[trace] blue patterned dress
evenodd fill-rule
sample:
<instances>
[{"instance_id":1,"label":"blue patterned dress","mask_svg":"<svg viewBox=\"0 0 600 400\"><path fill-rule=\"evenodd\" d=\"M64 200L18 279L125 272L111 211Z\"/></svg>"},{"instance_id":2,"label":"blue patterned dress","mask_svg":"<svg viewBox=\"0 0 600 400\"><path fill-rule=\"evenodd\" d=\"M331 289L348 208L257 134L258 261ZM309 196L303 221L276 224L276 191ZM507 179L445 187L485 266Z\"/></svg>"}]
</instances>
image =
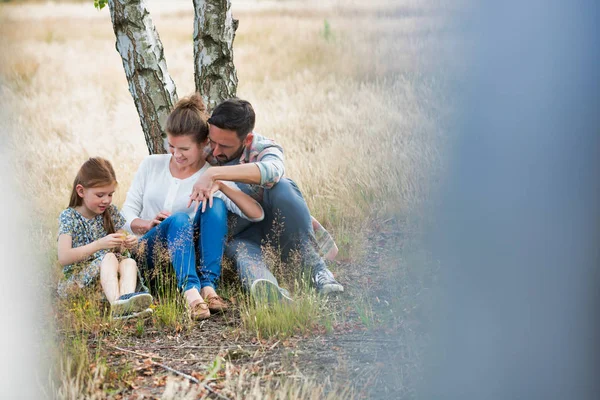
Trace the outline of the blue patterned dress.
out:
<instances>
[{"instance_id":1,"label":"blue patterned dress","mask_svg":"<svg viewBox=\"0 0 600 400\"><path fill-rule=\"evenodd\" d=\"M72 247L74 248L83 246L91 243L108 235L104 227L103 214L101 214L91 219L86 218L73 208L68 208L59 215L59 222L58 235L65 234L72 236ZM68 265L63 268L65 279L60 282L58 286L58 293L61 297L65 297L74 290L85 287L97 282L100 271L100 265L103 258L107 253L115 251L110 249L102 249L91 255L85 260L72 264ZM125 220L118 210L116 206L110 205L108 211L111 216L115 230L119 230L124 224Z\"/></svg>"}]
</instances>

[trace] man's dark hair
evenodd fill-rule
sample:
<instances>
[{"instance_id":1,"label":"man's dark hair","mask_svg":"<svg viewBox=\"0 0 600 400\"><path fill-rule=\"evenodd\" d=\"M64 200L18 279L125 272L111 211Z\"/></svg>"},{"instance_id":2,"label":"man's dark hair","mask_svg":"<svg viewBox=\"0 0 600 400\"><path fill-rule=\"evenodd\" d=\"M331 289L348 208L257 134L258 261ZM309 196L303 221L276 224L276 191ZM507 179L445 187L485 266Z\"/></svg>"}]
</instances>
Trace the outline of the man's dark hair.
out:
<instances>
[{"instance_id":1,"label":"man's dark hair","mask_svg":"<svg viewBox=\"0 0 600 400\"><path fill-rule=\"evenodd\" d=\"M209 124L214 125L221 129L231 130L236 132L239 139L243 141L250 132L254 129L255 121L255 114L252 106L248 101L235 98L231 98L220 103L213 111L211 116L208 120Z\"/></svg>"}]
</instances>

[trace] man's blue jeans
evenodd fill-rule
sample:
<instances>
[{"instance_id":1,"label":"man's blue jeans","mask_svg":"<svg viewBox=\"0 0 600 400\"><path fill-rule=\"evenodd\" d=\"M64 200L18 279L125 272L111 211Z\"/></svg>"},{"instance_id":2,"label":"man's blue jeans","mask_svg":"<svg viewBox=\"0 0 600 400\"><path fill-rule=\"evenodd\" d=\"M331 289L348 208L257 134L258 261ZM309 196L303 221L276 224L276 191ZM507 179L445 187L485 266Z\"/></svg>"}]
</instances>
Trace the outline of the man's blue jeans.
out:
<instances>
[{"instance_id":1,"label":"man's blue jeans","mask_svg":"<svg viewBox=\"0 0 600 400\"><path fill-rule=\"evenodd\" d=\"M178 288L184 291L194 288L199 290L203 287L208 286L215 287L221 274L221 263L225 238L227 230L227 212L224 202L219 199L214 199L212 208L207 208L203 214L199 208L195 216L193 223L187 214L182 212L173 214L145 234L140 240L144 253L139 253L136 258L142 272L154 274L157 262L168 258L173 266L177 281Z\"/></svg>"},{"instance_id":2,"label":"man's blue jeans","mask_svg":"<svg viewBox=\"0 0 600 400\"><path fill-rule=\"evenodd\" d=\"M264 190L263 200L261 204L265 212L265 219L258 223L250 223L237 217L233 219L232 228L232 238L225 248L225 254L235 261L237 271L243 286L248 290L256 279L266 279L278 285L277 280L269 270L264 261L261 246L262 241L275 241L275 245L281 252L282 259L286 261L294 251L298 251L303 268L303 272L311 276L321 269L326 267L324 262L317 252L316 241L309 211L306 203L297 185L292 181L283 177L273 188ZM245 184L237 183L240 189L247 192L248 188Z\"/></svg>"}]
</instances>

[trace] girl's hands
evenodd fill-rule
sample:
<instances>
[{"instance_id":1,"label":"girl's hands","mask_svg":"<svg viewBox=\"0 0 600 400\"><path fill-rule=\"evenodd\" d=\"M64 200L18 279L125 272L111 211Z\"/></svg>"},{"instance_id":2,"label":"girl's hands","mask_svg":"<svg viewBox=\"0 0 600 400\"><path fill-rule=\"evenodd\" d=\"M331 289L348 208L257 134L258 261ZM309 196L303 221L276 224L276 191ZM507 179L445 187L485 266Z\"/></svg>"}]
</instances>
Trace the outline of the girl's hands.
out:
<instances>
[{"instance_id":1,"label":"girl's hands","mask_svg":"<svg viewBox=\"0 0 600 400\"><path fill-rule=\"evenodd\" d=\"M122 236L123 241L121 245L122 249L131 249L137 245L138 239L135 235L131 235L126 231L121 229L118 233Z\"/></svg>"},{"instance_id":2,"label":"girl's hands","mask_svg":"<svg viewBox=\"0 0 600 400\"><path fill-rule=\"evenodd\" d=\"M124 247L128 249L131 249L136 246L138 242L138 238L134 235L128 235L125 240L123 244Z\"/></svg>"},{"instance_id":3,"label":"girl's hands","mask_svg":"<svg viewBox=\"0 0 600 400\"><path fill-rule=\"evenodd\" d=\"M100 249L109 249L117 247L123 244L124 240L123 239L123 235L120 233L114 233L106 236L98 240L98 244L100 247Z\"/></svg>"}]
</instances>

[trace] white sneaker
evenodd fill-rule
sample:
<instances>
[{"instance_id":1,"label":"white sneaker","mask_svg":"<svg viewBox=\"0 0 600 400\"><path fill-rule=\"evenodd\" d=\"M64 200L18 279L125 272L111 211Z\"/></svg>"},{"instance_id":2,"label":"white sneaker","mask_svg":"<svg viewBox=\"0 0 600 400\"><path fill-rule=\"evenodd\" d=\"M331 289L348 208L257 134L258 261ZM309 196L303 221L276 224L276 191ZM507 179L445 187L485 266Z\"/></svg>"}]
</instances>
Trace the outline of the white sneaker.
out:
<instances>
[{"instance_id":1,"label":"white sneaker","mask_svg":"<svg viewBox=\"0 0 600 400\"><path fill-rule=\"evenodd\" d=\"M150 316L153 314L153 310L150 308L148 308L142 311L131 313L119 316L113 317L114 320L126 320L134 318L145 318Z\"/></svg>"},{"instance_id":2,"label":"white sneaker","mask_svg":"<svg viewBox=\"0 0 600 400\"><path fill-rule=\"evenodd\" d=\"M121 317L130 314L138 313L146 310L152 304L153 298L149 293L141 292L135 292L133 293L124 294L111 305L111 312L114 317Z\"/></svg>"},{"instance_id":3,"label":"white sneaker","mask_svg":"<svg viewBox=\"0 0 600 400\"><path fill-rule=\"evenodd\" d=\"M338 292L343 292L344 290L343 286L338 282L335 279L332 273L327 268L323 268L316 273L313 277L313 282L315 285L317 292L321 294L326 294Z\"/></svg>"},{"instance_id":4,"label":"white sneaker","mask_svg":"<svg viewBox=\"0 0 600 400\"><path fill-rule=\"evenodd\" d=\"M272 304L282 302L290 303L294 301L291 298L288 291L280 287L274 283L266 279L257 279L251 284L250 292L256 301L263 303Z\"/></svg>"}]
</instances>

